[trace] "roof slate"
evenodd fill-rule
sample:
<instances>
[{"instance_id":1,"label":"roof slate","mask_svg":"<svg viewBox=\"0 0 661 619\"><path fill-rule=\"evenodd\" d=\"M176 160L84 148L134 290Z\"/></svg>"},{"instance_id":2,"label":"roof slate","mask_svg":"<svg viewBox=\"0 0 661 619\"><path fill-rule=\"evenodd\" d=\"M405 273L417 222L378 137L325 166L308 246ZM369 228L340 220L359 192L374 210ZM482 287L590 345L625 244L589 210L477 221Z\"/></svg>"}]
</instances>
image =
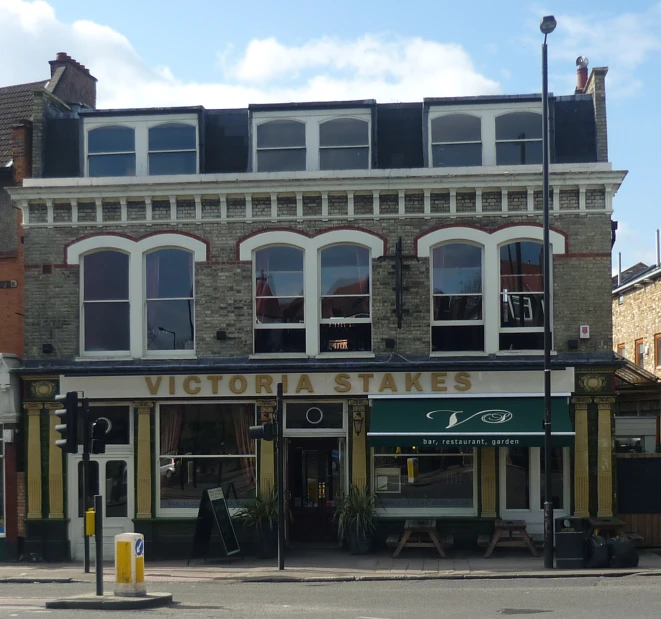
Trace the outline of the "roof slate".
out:
<instances>
[{"instance_id":1,"label":"roof slate","mask_svg":"<svg viewBox=\"0 0 661 619\"><path fill-rule=\"evenodd\" d=\"M35 88L44 87L49 81L41 81L17 85L0 88L0 167L4 167L11 159L12 146L11 141L13 125L22 120L32 118L33 102L32 92Z\"/></svg>"}]
</instances>

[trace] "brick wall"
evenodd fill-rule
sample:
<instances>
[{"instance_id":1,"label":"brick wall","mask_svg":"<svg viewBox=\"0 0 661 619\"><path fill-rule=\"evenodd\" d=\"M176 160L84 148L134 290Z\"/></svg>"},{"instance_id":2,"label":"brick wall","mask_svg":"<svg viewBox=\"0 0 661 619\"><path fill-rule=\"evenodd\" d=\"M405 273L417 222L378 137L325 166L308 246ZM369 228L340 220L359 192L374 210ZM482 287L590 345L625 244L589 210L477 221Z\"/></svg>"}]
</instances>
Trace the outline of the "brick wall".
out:
<instances>
[{"instance_id":1,"label":"brick wall","mask_svg":"<svg viewBox=\"0 0 661 619\"><path fill-rule=\"evenodd\" d=\"M252 305L251 264L237 263L236 242L249 234L273 226L268 222L231 221L167 224L129 224L121 226L121 232L136 237L162 230L176 230L190 233L209 241L211 262L196 267L196 346L199 357L245 356L252 352ZM554 261L553 277L556 298L554 321L555 341L558 350L567 350L567 339L577 339L580 324L591 324L591 340L581 342L580 352L608 351L612 349L610 310L610 220L607 214L555 216L553 226L567 233L569 254ZM30 228L26 231L26 358L40 358L42 343L54 344L56 358L70 358L78 355L79 319L79 272L77 267L63 267L65 245L84 235L103 232L113 228L82 225L78 227ZM394 314L394 279L391 260L373 262L373 330L374 352L385 353L384 338L399 337L399 352L424 355L430 351L429 260L407 260L404 301L407 311L402 329L398 334ZM414 254L414 238L438 224L422 219L356 218L351 225L376 232L387 239L390 256L399 236L403 241L404 255ZM289 224L289 228L304 231L309 234L332 227L332 222L308 221ZM508 216L507 223L528 225L532 222L541 223L541 216ZM478 223L487 228L497 228L504 224L501 216L481 218ZM454 221L457 225L475 225L476 219L458 216ZM227 330L228 339L220 342L214 338L217 330ZM56 265L51 270L43 265Z\"/></svg>"},{"instance_id":2,"label":"brick wall","mask_svg":"<svg viewBox=\"0 0 661 619\"><path fill-rule=\"evenodd\" d=\"M93 109L96 104L96 84L97 80L91 75L88 69L64 53L58 53L56 60L50 61L51 71L51 77L55 76L60 68L64 69L58 80L53 93L64 102L76 104L81 103Z\"/></svg>"},{"instance_id":3,"label":"brick wall","mask_svg":"<svg viewBox=\"0 0 661 619\"><path fill-rule=\"evenodd\" d=\"M605 78L608 71L608 67L595 67L591 72L590 76L586 85L585 93L592 95L594 103L597 144L597 161L604 162L608 161L608 144L605 83Z\"/></svg>"},{"instance_id":4,"label":"brick wall","mask_svg":"<svg viewBox=\"0 0 661 619\"><path fill-rule=\"evenodd\" d=\"M635 341L643 338L643 343L649 347L649 353L643 356L644 368L661 377L661 367L656 367L655 350L655 335L661 335L661 279L645 284L641 287L626 291L622 296L622 303L620 303L620 295L613 295L612 300L613 326L613 347L616 351L619 344L624 344L626 348L626 358L635 361Z\"/></svg>"}]
</instances>

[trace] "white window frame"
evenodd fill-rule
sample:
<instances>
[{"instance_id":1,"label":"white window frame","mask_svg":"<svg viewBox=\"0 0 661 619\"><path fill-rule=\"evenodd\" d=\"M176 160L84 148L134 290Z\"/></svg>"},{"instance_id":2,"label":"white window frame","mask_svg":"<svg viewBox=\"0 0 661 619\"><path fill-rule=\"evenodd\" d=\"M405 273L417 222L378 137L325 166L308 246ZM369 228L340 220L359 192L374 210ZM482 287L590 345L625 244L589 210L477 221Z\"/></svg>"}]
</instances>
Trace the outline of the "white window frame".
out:
<instances>
[{"instance_id":1,"label":"white window frame","mask_svg":"<svg viewBox=\"0 0 661 619\"><path fill-rule=\"evenodd\" d=\"M324 399L305 399L297 400L284 402L284 426L283 435L285 438L306 437L316 437L343 438L348 441L347 433L348 429L348 402L345 400L341 401ZM322 404L342 404L343 415L341 428L322 428L316 429L312 427L308 428L297 428L291 429L287 427L287 407L291 404L309 404L312 406Z\"/></svg>"},{"instance_id":2,"label":"white window frame","mask_svg":"<svg viewBox=\"0 0 661 619\"><path fill-rule=\"evenodd\" d=\"M528 143L532 143L536 142L542 144L543 140L543 135L538 138L534 138L514 139L500 140L496 139L495 143L496 153L496 162L497 160L497 144L518 143L524 142ZM494 134L495 132L495 127L496 119L507 115L525 112L537 114L540 116L540 122L543 122L543 114L541 110L539 112L528 110L518 110L509 110L497 115L494 119ZM534 164L500 164L503 165L533 165L540 166L539 162Z\"/></svg>"},{"instance_id":3,"label":"white window frame","mask_svg":"<svg viewBox=\"0 0 661 619\"><path fill-rule=\"evenodd\" d=\"M89 166L88 137L89 131L103 127L117 126L133 128L135 132L135 146L136 168L135 176L149 176L149 146L148 137L150 128L166 124L183 124L195 127L196 145L196 167L195 174L199 174L200 158L198 116L192 112L187 114L177 114L154 116L128 116L100 117L96 116L84 117L83 124L84 132L84 176L89 178ZM153 151L156 152L191 152L187 149L183 151ZM170 176L180 176L178 175L166 175Z\"/></svg>"},{"instance_id":4,"label":"white window frame","mask_svg":"<svg viewBox=\"0 0 661 619\"><path fill-rule=\"evenodd\" d=\"M160 458L165 457L172 457L168 454L160 455L160 419L161 405L178 404L197 404L229 405L234 404L253 405L255 414L255 423L257 423L257 404L255 400L212 400L202 399L197 400L157 401L154 406L155 414L155 422L154 427L155 437L154 460L154 470L159 472L158 482L154 484L154 501L156 517L196 518L198 512L198 508L160 508ZM253 457L255 461L256 492L259 486L259 479L260 475L259 464L257 456L258 450L257 440L254 440L254 455L239 454L235 455L217 455L199 456L189 455L190 458L209 459ZM235 515L241 508L229 508L230 515Z\"/></svg>"},{"instance_id":5,"label":"white window frame","mask_svg":"<svg viewBox=\"0 0 661 619\"><path fill-rule=\"evenodd\" d=\"M482 138L482 127L484 120L482 116L470 113L456 111L454 112L434 115L429 122L429 140L430 144L429 151L430 160L429 158L430 167L435 168L433 157L433 146L449 145L472 144L478 144L481 146L482 164L480 165L484 165L484 150ZM478 119L480 122L480 140L478 141L473 140L453 141L433 141L432 121L447 116L455 116L460 115L469 116ZM478 166L469 166L472 167L480 167Z\"/></svg>"},{"instance_id":6,"label":"white window frame","mask_svg":"<svg viewBox=\"0 0 661 619\"><path fill-rule=\"evenodd\" d=\"M306 314L307 308L305 305L305 284L305 251L298 247L287 244L275 244L261 247L255 249L252 262L253 302L252 314L253 318L253 352L255 344L255 330L264 330L307 329L308 317ZM256 259L256 253L263 250L278 247L288 247L296 249L302 252L303 258L303 291L302 296L304 300L304 308L303 323L257 323L257 288L256 284L257 278ZM275 354L298 355L305 355L305 352L296 352L292 353L277 353ZM274 298L298 298L296 297L271 297Z\"/></svg>"},{"instance_id":7,"label":"white window frame","mask_svg":"<svg viewBox=\"0 0 661 619\"><path fill-rule=\"evenodd\" d=\"M484 330L484 340L486 346L486 327L485 304L485 246L476 243L459 240L449 240L438 244L431 248L429 253L430 267L430 321L431 325L430 334L431 339L433 327L454 326L482 326ZM482 305L482 319L478 321L476 320L466 320L444 321L434 319L434 298L437 296L478 296L469 294L455 295L435 295L433 281L434 270L433 259L434 250L443 246L454 244L466 244L478 247L481 251L481 290L480 294ZM450 351L441 354L479 354L484 351Z\"/></svg>"},{"instance_id":8,"label":"white window frame","mask_svg":"<svg viewBox=\"0 0 661 619\"><path fill-rule=\"evenodd\" d=\"M491 231L461 226L453 226L431 231L416 239L417 257L431 260L432 249L442 244L452 242L465 242L484 246L483 281L483 313L485 324L485 354L515 355L528 354L543 354L541 350L525 350L501 351L499 347L500 323L500 268L499 253L501 245L519 241L543 242L543 227L526 225L515 225ZM561 255L566 253L566 238L561 234L551 229L550 242L552 255ZM473 352L432 352L430 356L456 356L481 354ZM545 302L545 307L550 313L552 329L553 317L553 298L550 303ZM553 279L553 263L551 263L551 280ZM431 341L431 319L430 321L430 343ZM553 287L551 282L551 292Z\"/></svg>"},{"instance_id":9,"label":"white window frame","mask_svg":"<svg viewBox=\"0 0 661 619\"><path fill-rule=\"evenodd\" d=\"M481 118L482 167L497 166L495 117L514 112L530 112L542 115L542 101L535 102L516 103L511 102L496 104L455 105L451 106L430 104L428 111L428 117L426 125L427 133L427 147L428 167L433 168L432 141L431 123L433 119L446 115L465 114ZM513 165L509 166L499 166L499 168L511 168L520 172L528 166ZM530 164L537 172L540 164ZM472 170L479 166L470 166L463 169Z\"/></svg>"},{"instance_id":10,"label":"white window frame","mask_svg":"<svg viewBox=\"0 0 661 619\"><path fill-rule=\"evenodd\" d=\"M474 447L472 455L473 459L473 508L414 507L379 507L378 499L376 511L378 517L382 519L393 518L411 518L415 517L424 518L436 518L440 516L451 516L474 517L478 515L478 453L478 449ZM375 467L375 457L379 457L372 446L370 449L371 480L372 488L376 488ZM424 455L409 453L402 451L402 457L440 457L444 454L436 454ZM459 454L455 455L448 454L449 457L463 457Z\"/></svg>"},{"instance_id":11,"label":"white window frame","mask_svg":"<svg viewBox=\"0 0 661 619\"><path fill-rule=\"evenodd\" d=\"M320 171L320 125L328 121L332 120L349 118L368 122L368 131L369 149L368 158L369 164L367 169L372 169L372 119L371 108L353 108L349 109L297 110L262 111L256 111L252 113L252 172L258 172L257 126L275 120L288 120L302 122L305 126L306 171ZM292 172L273 172L271 173L291 176ZM344 170L329 170L325 172L341 174Z\"/></svg>"},{"instance_id":12,"label":"white window frame","mask_svg":"<svg viewBox=\"0 0 661 619\"><path fill-rule=\"evenodd\" d=\"M319 250L332 245L349 244L364 246L370 250L370 296L372 281L372 262L385 254L385 240L374 233L366 230L344 229L339 228L310 237L300 232L289 230L271 230L250 236L239 243L239 259L244 262L252 262L254 271L254 252L267 246L286 245L304 250L304 289L306 293L304 303L304 311L306 330L306 353L267 353L252 355L253 358L296 357L306 356L335 358L342 357L374 357L374 352L344 352L320 353L320 318L321 314L319 268ZM256 284L253 276L252 289L253 305L255 300Z\"/></svg>"},{"instance_id":13,"label":"white window frame","mask_svg":"<svg viewBox=\"0 0 661 619\"><path fill-rule=\"evenodd\" d=\"M194 263L207 261L207 245L200 240L186 235L174 233L159 233L137 240L111 235L99 235L81 239L68 247L66 253L66 261L68 265L79 265L83 256L100 250L119 251L129 254L130 344L130 351L94 351L88 352L84 350L83 313L84 294L83 279L80 280L79 295L80 320L79 333L80 359L132 358L151 358L155 357L178 358L196 358L195 349L183 351L148 351L146 347L146 296L144 255L155 250L168 248L186 250L193 254Z\"/></svg>"},{"instance_id":14,"label":"white window frame","mask_svg":"<svg viewBox=\"0 0 661 619\"><path fill-rule=\"evenodd\" d=\"M506 504L507 492L506 463L508 448L499 448L499 491L500 517L505 519L524 520L528 525L528 532L538 533L543 523L544 509L538 507L541 503L541 447L530 447L529 462L529 509L507 509ZM570 512L571 489L570 464L570 447L563 447L563 509L553 509L554 518L567 516Z\"/></svg>"}]
</instances>

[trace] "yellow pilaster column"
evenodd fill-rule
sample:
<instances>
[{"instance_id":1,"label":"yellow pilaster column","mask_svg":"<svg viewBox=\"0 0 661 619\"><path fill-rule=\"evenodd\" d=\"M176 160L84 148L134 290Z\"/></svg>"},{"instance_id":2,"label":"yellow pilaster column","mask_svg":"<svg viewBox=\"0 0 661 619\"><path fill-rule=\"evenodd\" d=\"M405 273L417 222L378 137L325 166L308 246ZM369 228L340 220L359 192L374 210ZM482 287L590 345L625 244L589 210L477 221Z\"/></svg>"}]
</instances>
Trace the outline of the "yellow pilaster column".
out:
<instances>
[{"instance_id":1,"label":"yellow pilaster column","mask_svg":"<svg viewBox=\"0 0 661 619\"><path fill-rule=\"evenodd\" d=\"M571 400L574 405L575 415L574 473L574 509L576 517L589 517L589 460L588 437L588 407L593 399L589 397L576 397Z\"/></svg>"},{"instance_id":2,"label":"yellow pilaster column","mask_svg":"<svg viewBox=\"0 0 661 619\"><path fill-rule=\"evenodd\" d=\"M598 459L597 476L598 492L597 517L613 517L612 448L612 415L611 410L616 398L610 397L594 397L598 407Z\"/></svg>"},{"instance_id":3,"label":"yellow pilaster column","mask_svg":"<svg viewBox=\"0 0 661 619\"><path fill-rule=\"evenodd\" d=\"M55 431L55 427L61 420L55 415L55 411L62 408L62 405L58 403L46 403L45 408L50 412L49 417L49 440L48 444L49 456L49 468L48 472L49 482L49 518L56 519L60 519L64 518L64 493L63 470L63 450L55 445L55 441L62 437Z\"/></svg>"},{"instance_id":4,"label":"yellow pilaster column","mask_svg":"<svg viewBox=\"0 0 661 619\"><path fill-rule=\"evenodd\" d=\"M40 423L41 411L44 406L40 403L25 403L24 408L27 412L27 519L42 519L42 485L41 462L41 446Z\"/></svg>"},{"instance_id":5,"label":"yellow pilaster column","mask_svg":"<svg viewBox=\"0 0 661 619\"><path fill-rule=\"evenodd\" d=\"M153 407L153 402L135 402L134 407L137 413L137 456L135 460L137 468L136 481L136 519L148 519L152 517L152 476L151 429L151 415Z\"/></svg>"},{"instance_id":6,"label":"yellow pilaster column","mask_svg":"<svg viewBox=\"0 0 661 619\"><path fill-rule=\"evenodd\" d=\"M496 489L496 448L481 448L481 517L486 518L495 518L497 514Z\"/></svg>"},{"instance_id":7,"label":"yellow pilaster column","mask_svg":"<svg viewBox=\"0 0 661 619\"><path fill-rule=\"evenodd\" d=\"M262 440L258 442L260 451L259 492L262 493L272 488L275 488L275 462L274 441L266 441ZM272 422L277 404L276 400L257 400L257 410L260 423Z\"/></svg>"},{"instance_id":8,"label":"yellow pilaster column","mask_svg":"<svg viewBox=\"0 0 661 619\"><path fill-rule=\"evenodd\" d=\"M367 475L366 412L367 406L367 399L353 399L349 401L349 420L352 436L352 458L351 462L352 468L352 483L359 487L363 488L368 484ZM356 428L360 429L359 433L356 432Z\"/></svg>"}]
</instances>

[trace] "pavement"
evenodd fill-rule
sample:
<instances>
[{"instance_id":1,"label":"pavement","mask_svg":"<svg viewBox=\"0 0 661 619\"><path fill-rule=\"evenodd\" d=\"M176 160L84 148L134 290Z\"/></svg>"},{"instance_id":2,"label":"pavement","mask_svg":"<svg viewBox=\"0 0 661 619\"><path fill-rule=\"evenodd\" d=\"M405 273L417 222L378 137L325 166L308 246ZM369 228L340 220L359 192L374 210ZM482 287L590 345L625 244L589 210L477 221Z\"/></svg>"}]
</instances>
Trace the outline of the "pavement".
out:
<instances>
[{"instance_id":1,"label":"pavement","mask_svg":"<svg viewBox=\"0 0 661 619\"><path fill-rule=\"evenodd\" d=\"M215 561L194 561L188 566L185 561L150 562L146 557L145 576L148 591L167 582L202 582L206 581L247 582L328 582L451 579L569 578L582 577L612 577L633 575L661 576L661 555L641 549L639 567L631 569L588 569L572 570L543 568L543 557L534 557L525 549L496 549L490 558L485 559L479 551L451 551L446 559L434 557L432 549L405 549L399 557L393 559L388 551L360 556L350 555L344 550L333 548L288 550L284 572L277 569L277 559L259 560L250 557ZM0 583L58 583L89 581L93 587L95 579L94 566L90 574L85 574L81 563L51 564L47 563L0 564ZM111 591L115 578L114 566L109 562L104 568L105 588Z\"/></svg>"}]
</instances>

